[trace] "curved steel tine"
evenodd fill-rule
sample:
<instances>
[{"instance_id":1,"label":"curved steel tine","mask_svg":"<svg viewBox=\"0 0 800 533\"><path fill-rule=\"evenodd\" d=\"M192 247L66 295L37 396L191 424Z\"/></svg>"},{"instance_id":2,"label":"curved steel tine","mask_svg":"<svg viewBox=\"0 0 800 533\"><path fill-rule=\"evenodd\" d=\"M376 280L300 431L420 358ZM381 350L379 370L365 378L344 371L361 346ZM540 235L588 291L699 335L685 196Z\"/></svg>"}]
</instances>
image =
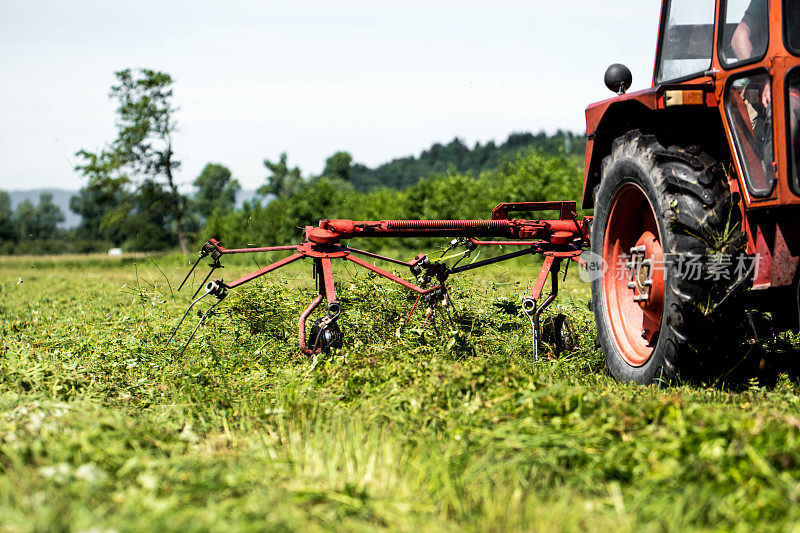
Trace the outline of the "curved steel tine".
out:
<instances>
[{"instance_id":1,"label":"curved steel tine","mask_svg":"<svg viewBox=\"0 0 800 533\"><path fill-rule=\"evenodd\" d=\"M207 293L193 301L192 302L185 312L165 345L165 348L168 347L177 332L188 314L196 303L203 299L205 297L210 293Z\"/></svg>"},{"instance_id":2,"label":"curved steel tine","mask_svg":"<svg viewBox=\"0 0 800 533\"><path fill-rule=\"evenodd\" d=\"M203 258L203 256L200 256L196 261L176 291L180 291L195 269Z\"/></svg>"},{"instance_id":3,"label":"curved steel tine","mask_svg":"<svg viewBox=\"0 0 800 533\"><path fill-rule=\"evenodd\" d=\"M450 328L456 329L456 325L452 317L451 310L450 312L449 306L444 308L445 313L450 324Z\"/></svg>"},{"instance_id":4,"label":"curved steel tine","mask_svg":"<svg viewBox=\"0 0 800 533\"><path fill-rule=\"evenodd\" d=\"M193 339L198 329L202 325L209 314L214 308L223 301L220 299L206 310L206 311L200 319L186 343L178 356L181 357L184 353L190 343Z\"/></svg>"},{"instance_id":5,"label":"curved steel tine","mask_svg":"<svg viewBox=\"0 0 800 533\"><path fill-rule=\"evenodd\" d=\"M210 271L206 276L203 281L198 287L194 294L193 294L192 298L195 298L200 291L205 285L208 280L211 276L216 268L215 266L212 266Z\"/></svg>"}]
</instances>

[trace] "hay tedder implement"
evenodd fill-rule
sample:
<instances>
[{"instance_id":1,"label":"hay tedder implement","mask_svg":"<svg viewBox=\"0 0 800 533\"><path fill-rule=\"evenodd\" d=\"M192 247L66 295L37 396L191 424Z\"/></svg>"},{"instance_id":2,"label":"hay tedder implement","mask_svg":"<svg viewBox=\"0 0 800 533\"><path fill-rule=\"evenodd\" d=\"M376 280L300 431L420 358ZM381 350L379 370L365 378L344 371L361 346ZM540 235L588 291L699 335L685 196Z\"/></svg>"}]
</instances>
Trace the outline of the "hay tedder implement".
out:
<instances>
[{"instance_id":1,"label":"hay tedder implement","mask_svg":"<svg viewBox=\"0 0 800 533\"><path fill-rule=\"evenodd\" d=\"M589 244L589 217L578 218L575 202L522 202L500 204L492 212L491 220L395 220L377 221L321 220L318 226L305 227L305 243L291 246L227 249L213 238L204 244L194 265L181 284L180 290L203 257L211 257L211 270L198 290L204 290L204 294L193 300L170 338L169 343L194 305L208 295L217 300L202 316L187 344L213 308L227 296L228 291L303 258L313 259L318 295L299 317L298 338L301 352L310 355L342 346L342 334L337 322L342 310L334 285L333 260L344 260L403 286L418 295L411 313L422 299L427 306L427 316L442 308L445 312L451 304L445 281L452 275L526 255L542 254L545 259L530 295L523 300L523 311L531 321L533 332L534 358L538 356L540 315L555 300L558 290L558 276L562 262L571 260L584 264L580 256ZM450 266L421 254L408 261L398 260L348 246L340 241L358 238L377 238L382 237L453 237L450 249L463 248L460 259ZM294 252L284 258L233 281L209 279L214 270L221 267L220 259L227 254L264 253L268 252ZM516 246L519 250L459 266L462 260L468 258L477 248L489 246ZM412 283L369 262L363 258L380 260L407 268L418 282ZM551 220L508 218L511 212L557 211L560 218ZM307 319L324 300L327 305L324 316L315 321L307 338ZM551 278L552 292L543 302L539 303L548 274ZM500 237L508 240L477 240Z\"/></svg>"},{"instance_id":2,"label":"hay tedder implement","mask_svg":"<svg viewBox=\"0 0 800 533\"><path fill-rule=\"evenodd\" d=\"M522 310L532 321L536 351L540 316L558 293L558 271L563 262L587 263L580 253L590 249L592 302L598 341L611 374L619 380L646 383L714 365L718 354L733 354L746 332L744 341L761 338L764 333L799 329L800 321L800 3L796 0L664 0L652 87L627 94L633 79L625 66L614 64L606 71L605 84L616 96L586 108L587 146L581 208L595 210L593 219L578 217L575 202L511 203L498 205L489 220L402 220L371 222L326 219L305 231L306 240L301 245L228 250L212 239L205 244L199 256L212 258L212 272L225 254L288 251L290 256L232 282L204 281L205 295L221 301L229 290L301 258L313 260L319 295L300 317L299 342L306 355L339 345L342 337L336 322L342 310L334 290L332 260L347 261L407 287L428 305L429 314L450 304L445 281L451 275L526 254L541 254L546 258ZM343 243L360 237L451 237L467 258L478 246L519 246L518 251L471 263L449 265L420 254L407 263L353 248ZM414 284L366 261L375 258L409 268L418 281ZM557 210L558 219L515 219L510 213ZM328 309L306 338L306 319L324 299ZM552 280L551 296L540 302L548 274Z\"/></svg>"}]
</instances>

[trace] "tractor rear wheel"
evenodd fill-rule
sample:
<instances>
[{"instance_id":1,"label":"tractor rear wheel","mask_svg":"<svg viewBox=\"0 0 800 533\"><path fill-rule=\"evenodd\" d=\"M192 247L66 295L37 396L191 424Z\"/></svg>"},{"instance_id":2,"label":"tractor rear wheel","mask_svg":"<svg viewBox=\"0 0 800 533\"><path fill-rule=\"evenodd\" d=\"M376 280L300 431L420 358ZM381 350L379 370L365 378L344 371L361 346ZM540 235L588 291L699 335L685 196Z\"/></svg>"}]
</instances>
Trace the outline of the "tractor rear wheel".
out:
<instances>
[{"instance_id":1,"label":"tractor rear wheel","mask_svg":"<svg viewBox=\"0 0 800 533\"><path fill-rule=\"evenodd\" d=\"M602 179L596 193L591 242L595 259L601 258L606 269L592 281L593 306L598 330L598 340L604 352L609 371L618 380L645 384L695 372L713 359L711 350L725 350L731 335L721 335L722 316L710 312L728 293L735 280L728 276L708 276L707 258L713 255L730 257L738 253L743 241L739 231L731 231L733 209L730 192L721 166L709 155L692 148L664 147L652 136L633 131L614 141L611 153L603 162ZM691 270L686 266L693 261L695 265Z\"/></svg>"}]
</instances>

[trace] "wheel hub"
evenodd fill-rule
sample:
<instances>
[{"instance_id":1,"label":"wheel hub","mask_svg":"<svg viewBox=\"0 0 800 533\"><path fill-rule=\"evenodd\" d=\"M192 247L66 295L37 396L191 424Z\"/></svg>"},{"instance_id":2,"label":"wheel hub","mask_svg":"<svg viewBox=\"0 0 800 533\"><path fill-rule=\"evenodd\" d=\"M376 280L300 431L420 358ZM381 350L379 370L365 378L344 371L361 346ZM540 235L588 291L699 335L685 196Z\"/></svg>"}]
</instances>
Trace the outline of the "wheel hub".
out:
<instances>
[{"instance_id":1,"label":"wheel hub","mask_svg":"<svg viewBox=\"0 0 800 533\"><path fill-rule=\"evenodd\" d=\"M657 342L663 313L663 293L664 289L663 252L653 209L642 188L629 182L618 190L612 202L603 249L604 260L610 265L618 265L617 270L609 269L604 276L603 281L607 315L620 354L631 366L641 366L649 360Z\"/></svg>"},{"instance_id":2,"label":"wheel hub","mask_svg":"<svg viewBox=\"0 0 800 533\"><path fill-rule=\"evenodd\" d=\"M649 299L649 291L652 284L652 260L647 258L646 249L644 245L631 247L630 252L631 260L625 264L630 272L632 280L628 284L628 288L634 290L633 300L637 302L647 302Z\"/></svg>"},{"instance_id":3,"label":"wheel hub","mask_svg":"<svg viewBox=\"0 0 800 533\"><path fill-rule=\"evenodd\" d=\"M657 237L650 230L645 230L637 241L636 245L630 248L630 260L625 264L631 275L631 280L628 284L628 288L632 290L632 297L634 301L640 303L647 308L658 302L652 301L656 295L652 290L654 282L654 277L659 266L659 263L663 263L663 251Z\"/></svg>"},{"instance_id":4,"label":"wheel hub","mask_svg":"<svg viewBox=\"0 0 800 533\"><path fill-rule=\"evenodd\" d=\"M660 327L661 309L663 295L657 286L654 291L654 285L658 280L657 274L659 263L663 264L663 251L657 237L650 230L645 230L637 241L636 245L630 248L630 255L631 259L626 265L630 273L632 281L628 282L628 287L632 292L632 300L641 306L644 314L641 335L647 342L647 346L653 346L656 333ZM660 277L663 286L663 272Z\"/></svg>"}]
</instances>

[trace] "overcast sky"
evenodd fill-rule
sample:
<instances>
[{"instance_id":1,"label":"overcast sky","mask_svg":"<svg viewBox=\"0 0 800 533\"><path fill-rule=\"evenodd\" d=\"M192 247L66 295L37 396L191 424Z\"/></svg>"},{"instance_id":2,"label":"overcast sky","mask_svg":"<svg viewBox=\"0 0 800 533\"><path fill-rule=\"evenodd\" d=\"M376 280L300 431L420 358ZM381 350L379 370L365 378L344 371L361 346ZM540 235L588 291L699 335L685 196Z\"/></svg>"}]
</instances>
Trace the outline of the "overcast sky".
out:
<instances>
[{"instance_id":1,"label":"overcast sky","mask_svg":"<svg viewBox=\"0 0 800 533\"><path fill-rule=\"evenodd\" d=\"M180 132L175 137L175 149L183 165L179 180L189 184L208 161L227 165L245 188L256 188L265 178L263 158L276 159L284 150L305 175L320 172L327 157L339 149L351 152L355 160L371 166L420 151L436 141L447 142L456 136L469 143L504 140L510 132L567 129L583 132L585 105L611 96L601 81L606 67L615 61L627 64L634 74L634 90L651 84L660 1L576 0L415 1L392 2L370 1L170 1L0 0L0 189L79 188L82 180L72 169L77 149L98 150L114 138L114 103L107 98L115 69L147 66L173 75Z\"/></svg>"}]
</instances>

